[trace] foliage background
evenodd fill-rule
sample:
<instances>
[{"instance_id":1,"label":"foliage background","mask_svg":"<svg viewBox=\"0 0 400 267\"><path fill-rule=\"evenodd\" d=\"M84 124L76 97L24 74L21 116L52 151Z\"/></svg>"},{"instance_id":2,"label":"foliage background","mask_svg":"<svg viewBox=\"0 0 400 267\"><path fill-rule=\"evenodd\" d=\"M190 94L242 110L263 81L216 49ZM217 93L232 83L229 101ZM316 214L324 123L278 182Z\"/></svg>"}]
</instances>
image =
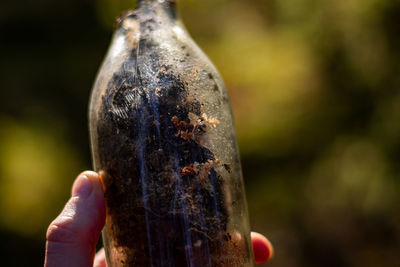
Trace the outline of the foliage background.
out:
<instances>
[{"instance_id":1,"label":"foliage background","mask_svg":"<svg viewBox=\"0 0 400 267\"><path fill-rule=\"evenodd\" d=\"M244 171L252 228L267 235L275 245L275 259L266 265L284 267L311 266L397 266L400 261L400 184L399 180L400 132L400 22L400 2L396 0L285 0L180 0L181 14L191 34L220 70L228 88L234 112ZM61 209L67 199L73 179L82 170L91 167L87 128L87 106L91 85L111 38L115 16L135 4L133 0L103 0L37 1L3 1L0 10L0 100L0 255L3 266L41 266L43 262L46 227Z\"/></svg>"}]
</instances>

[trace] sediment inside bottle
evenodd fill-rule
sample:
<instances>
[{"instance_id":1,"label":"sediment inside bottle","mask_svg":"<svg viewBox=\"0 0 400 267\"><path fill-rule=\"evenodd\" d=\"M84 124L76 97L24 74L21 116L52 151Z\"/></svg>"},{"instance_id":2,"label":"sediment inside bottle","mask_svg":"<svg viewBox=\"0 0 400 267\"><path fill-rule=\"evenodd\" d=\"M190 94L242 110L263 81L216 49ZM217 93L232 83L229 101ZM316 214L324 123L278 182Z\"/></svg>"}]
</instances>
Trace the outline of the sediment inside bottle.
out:
<instances>
[{"instance_id":1,"label":"sediment inside bottle","mask_svg":"<svg viewBox=\"0 0 400 267\"><path fill-rule=\"evenodd\" d=\"M106 227L103 236L108 244L107 252L111 266L245 266L249 252L243 236L229 228L230 214L227 198L226 176L232 172L232 162L222 162L216 157L216 153L206 146L208 133L217 127L221 127L219 119L211 117L203 112L203 104L192 92L183 76L176 72L176 68L156 52L160 45L142 36L131 52L108 82L106 91L102 96L96 129L98 142L99 168L104 186L107 212ZM138 25L143 28L149 25Z\"/></svg>"}]
</instances>

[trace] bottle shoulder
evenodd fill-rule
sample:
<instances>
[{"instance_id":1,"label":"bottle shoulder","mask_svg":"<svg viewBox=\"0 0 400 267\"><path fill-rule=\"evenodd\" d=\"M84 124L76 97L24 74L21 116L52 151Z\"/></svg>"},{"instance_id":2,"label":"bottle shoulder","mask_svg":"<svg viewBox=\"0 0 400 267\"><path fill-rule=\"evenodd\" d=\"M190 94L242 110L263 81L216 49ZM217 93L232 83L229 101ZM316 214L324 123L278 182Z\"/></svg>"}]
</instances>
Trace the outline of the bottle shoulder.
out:
<instances>
[{"instance_id":1,"label":"bottle shoulder","mask_svg":"<svg viewBox=\"0 0 400 267\"><path fill-rule=\"evenodd\" d=\"M115 31L112 42L96 80L92 93L90 108L90 113L108 110L113 110L124 117L125 111L139 105L147 105L162 102L164 98L185 99L193 99L198 103L215 102L226 102L229 106L225 86L218 72L212 63L192 39L181 22L177 20L172 20L168 17L132 14L121 20L119 28Z\"/></svg>"}]
</instances>

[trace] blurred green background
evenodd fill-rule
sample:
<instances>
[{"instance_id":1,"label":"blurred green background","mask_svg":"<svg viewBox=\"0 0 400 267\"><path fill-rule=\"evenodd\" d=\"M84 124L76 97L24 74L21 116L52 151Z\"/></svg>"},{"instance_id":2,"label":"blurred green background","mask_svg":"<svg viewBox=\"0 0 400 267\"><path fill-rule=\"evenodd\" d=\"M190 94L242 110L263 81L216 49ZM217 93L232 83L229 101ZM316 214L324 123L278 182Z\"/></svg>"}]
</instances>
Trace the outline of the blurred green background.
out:
<instances>
[{"instance_id":1,"label":"blurred green background","mask_svg":"<svg viewBox=\"0 0 400 267\"><path fill-rule=\"evenodd\" d=\"M182 16L191 34L220 70L224 78L231 98L244 171L252 229L266 234L276 246L275 259L264 266L294 267L331 266L400 266L400 42L400 0L341 0L337 1L313 0L181 0L179 4ZM0 10L0 97L2 101L0 109L0 256L3 266L41 266L43 261L46 227L62 208L68 198L72 181L80 171L91 168L87 126L87 106L91 86L111 38L115 18L123 11L135 5L133 0L103 0L37 1L27 0L2 2Z\"/></svg>"}]
</instances>

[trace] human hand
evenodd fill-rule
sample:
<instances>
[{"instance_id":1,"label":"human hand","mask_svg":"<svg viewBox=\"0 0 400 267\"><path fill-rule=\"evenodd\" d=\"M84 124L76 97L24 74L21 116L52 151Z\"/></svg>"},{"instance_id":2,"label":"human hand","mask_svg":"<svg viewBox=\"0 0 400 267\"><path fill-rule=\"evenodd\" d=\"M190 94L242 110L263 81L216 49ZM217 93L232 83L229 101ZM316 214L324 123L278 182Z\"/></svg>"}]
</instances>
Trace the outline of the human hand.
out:
<instances>
[{"instance_id":1,"label":"human hand","mask_svg":"<svg viewBox=\"0 0 400 267\"><path fill-rule=\"evenodd\" d=\"M47 241L44 267L106 267L106 262L103 248L95 255L96 244L105 222L105 204L101 184L97 173L91 171L87 171L80 174L75 181L72 188L72 195L60 215L52 222L48 228L46 236ZM256 263L260 264L269 260L273 254L273 248L271 244L263 235L256 233L251 233L254 254Z\"/></svg>"}]
</instances>

